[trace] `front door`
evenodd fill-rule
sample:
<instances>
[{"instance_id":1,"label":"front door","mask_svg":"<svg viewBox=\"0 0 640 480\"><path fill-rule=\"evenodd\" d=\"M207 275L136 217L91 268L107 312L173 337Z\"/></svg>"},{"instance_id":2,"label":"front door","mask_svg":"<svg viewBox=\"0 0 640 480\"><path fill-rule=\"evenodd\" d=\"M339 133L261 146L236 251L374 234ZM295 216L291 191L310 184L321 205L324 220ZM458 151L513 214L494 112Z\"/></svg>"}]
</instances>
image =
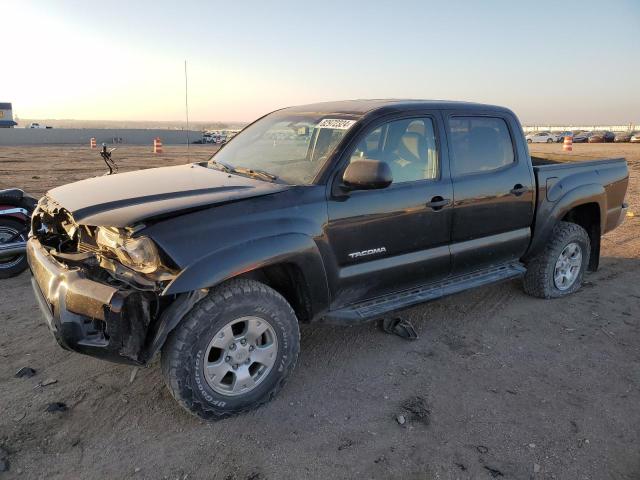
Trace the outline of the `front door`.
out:
<instances>
[{"instance_id":1,"label":"front door","mask_svg":"<svg viewBox=\"0 0 640 480\"><path fill-rule=\"evenodd\" d=\"M349 161L362 158L384 161L389 165L393 175L393 183L385 189L352 191L346 195L328 199L329 224L327 228L329 247L333 254L334 265L328 269L333 309L444 278L450 274L450 257L449 246L452 216L453 192L448 169L439 147L442 143L435 115L424 115L376 123L365 130L349 153Z\"/></svg>"}]
</instances>

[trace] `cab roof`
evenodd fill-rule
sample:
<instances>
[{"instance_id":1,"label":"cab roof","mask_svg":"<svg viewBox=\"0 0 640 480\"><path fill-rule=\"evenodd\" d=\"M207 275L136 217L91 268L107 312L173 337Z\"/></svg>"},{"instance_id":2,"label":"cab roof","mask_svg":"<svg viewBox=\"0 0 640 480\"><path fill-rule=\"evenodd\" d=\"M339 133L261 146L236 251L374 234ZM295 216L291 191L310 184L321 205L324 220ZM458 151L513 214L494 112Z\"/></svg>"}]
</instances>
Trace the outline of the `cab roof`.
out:
<instances>
[{"instance_id":1,"label":"cab roof","mask_svg":"<svg viewBox=\"0 0 640 480\"><path fill-rule=\"evenodd\" d=\"M406 99L356 99L352 100L337 101L316 103L285 108L284 110L300 112L311 112L325 114L348 114L360 116L370 113L386 110L390 112L423 109L446 110L452 109L469 111L478 110L486 111L490 110L506 112L510 111L503 107L463 101Z\"/></svg>"}]
</instances>

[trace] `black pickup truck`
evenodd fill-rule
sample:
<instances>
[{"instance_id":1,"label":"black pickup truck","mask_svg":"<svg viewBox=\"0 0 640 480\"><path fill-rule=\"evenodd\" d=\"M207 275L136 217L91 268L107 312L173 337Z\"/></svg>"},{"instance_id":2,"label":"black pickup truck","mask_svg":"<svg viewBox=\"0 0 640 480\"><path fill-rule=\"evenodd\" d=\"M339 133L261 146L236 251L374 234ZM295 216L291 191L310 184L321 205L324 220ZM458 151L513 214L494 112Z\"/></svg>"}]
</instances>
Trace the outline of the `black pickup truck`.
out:
<instances>
[{"instance_id":1,"label":"black pickup truck","mask_svg":"<svg viewBox=\"0 0 640 480\"><path fill-rule=\"evenodd\" d=\"M218 418L248 410L272 399L296 364L299 348L299 322L321 322L347 324L382 318L395 311L467 289L522 276L526 293L543 298L561 297L579 289L585 271L598 268L601 235L615 228L624 219L628 170L624 158L576 162L568 155L531 158L518 118L507 108L469 103L436 101L373 100L326 103L281 109L256 120L206 162L92 178L53 189L41 199L34 214L27 252L36 296L54 336L63 348L112 361L143 365L161 351L161 366L170 392L184 408L204 418Z\"/></svg>"}]
</instances>

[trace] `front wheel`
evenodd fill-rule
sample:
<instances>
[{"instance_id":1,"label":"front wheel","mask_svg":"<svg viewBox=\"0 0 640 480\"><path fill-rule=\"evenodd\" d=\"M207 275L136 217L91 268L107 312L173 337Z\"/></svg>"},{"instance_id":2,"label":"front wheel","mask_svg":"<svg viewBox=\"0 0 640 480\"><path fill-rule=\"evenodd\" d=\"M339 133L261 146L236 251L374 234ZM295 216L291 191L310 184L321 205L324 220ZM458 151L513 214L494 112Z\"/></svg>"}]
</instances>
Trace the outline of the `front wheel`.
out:
<instances>
[{"instance_id":1,"label":"front wheel","mask_svg":"<svg viewBox=\"0 0 640 480\"><path fill-rule=\"evenodd\" d=\"M557 298L571 294L578 290L582 283L583 277L589 263L590 255L590 240L586 231L579 225L567 222L558 222L554 228L546 248L528 263L524 281L524 291L530 295L541 298Z\"/></svg>"},{"instance_id":2,"label":"front wheel","mask_svg":"<svg viewBox=\"0 0 640 480\"><path fill-rule=\"evenodd\" d=\"M527 139L527 143L530 144L532 143L532 140L531 139Z\"/></svg>"},{"instance_id":3,"label":"front wheel","mask_svg":"<svg viewBox=\"0 0 640 480\"><path fill-rule=\"evenodd\" d=\"M27 237L25 224L14 218L2 217L0 220L0 244L4 243L25 242ZM0 258L0 279L9 278L19 274L28 267L26 254L21 254L6 258Z\"/></svg>"},{"instance_id":4,"label":"front wheel","mask_svg":"<svg viewBox=\"0 0 640 480\"><path fill-rule=\"evenodd\" d=\"M205 419L218 419L251 410L271 400L282 387L286 379L295 366L299 351L299 332L298 321L292 308L280 294L264 284L250 280L233 280L214 289L201 301L195 305L169 337L162 350L161 365L166 384L175 399L188 411Z\"/></svg>"},{"instance_id":5,"label":"front wheel","mask_svg":"<svg viewBox=\"0 0 640 480\"><path fill-rule=\"evenodd\" d=\"M549 138L547 141L547 143L553 143L553 139Z\"/></svg>"}]
</instances>

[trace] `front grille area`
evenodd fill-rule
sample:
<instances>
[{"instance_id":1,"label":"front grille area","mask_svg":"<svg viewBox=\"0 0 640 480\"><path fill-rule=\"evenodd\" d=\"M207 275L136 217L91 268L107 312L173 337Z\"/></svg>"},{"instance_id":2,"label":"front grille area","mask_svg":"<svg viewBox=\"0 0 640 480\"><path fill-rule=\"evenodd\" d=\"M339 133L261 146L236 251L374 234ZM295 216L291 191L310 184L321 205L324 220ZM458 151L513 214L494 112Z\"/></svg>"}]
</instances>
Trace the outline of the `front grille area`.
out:
<instances>
[{"instance_id":1,"label":"front grille area","mask_svg":"<svg viewBox=\"0 0 640 480\"><path fill-rule=\"evenodd\" d=\"M95 244L80 240L78 243L78 252L83 253L98 253L99 249Z\"/></svg>"},{"instance_id":2,"label":"front grille area","mask_svg":"<svg viewBox=\"0 0 640 480\"><path fill-rule=\"evenodd\" d=\"M79 247L80 239L85 236L91 236L91 232L85 227L79 227L75 222L71 214L49 197L44 197L39 203L32 217L32 234L45 246L51 248L60 253L75 253L79 251Z\"/></svg>"}]
</instances>

